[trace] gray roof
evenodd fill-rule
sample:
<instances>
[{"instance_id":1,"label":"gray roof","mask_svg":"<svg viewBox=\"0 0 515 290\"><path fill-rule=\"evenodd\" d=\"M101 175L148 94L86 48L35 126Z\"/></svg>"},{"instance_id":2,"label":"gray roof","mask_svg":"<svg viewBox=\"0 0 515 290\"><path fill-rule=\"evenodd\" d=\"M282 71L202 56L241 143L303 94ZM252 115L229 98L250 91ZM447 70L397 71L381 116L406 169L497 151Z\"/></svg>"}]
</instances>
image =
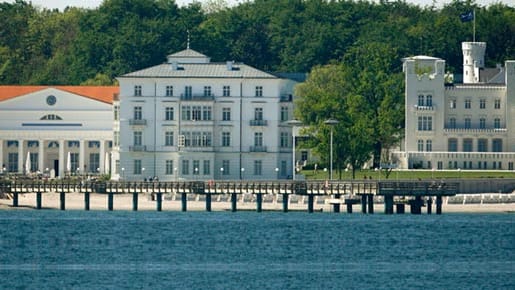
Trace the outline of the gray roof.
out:
<instances>
[{"instance_id":1,"label":"gray roof","mask_svg":"<svg viewBox=\"0 0 515 290\"><path fill-rule=\"evenodd\" d=\"M232 64L232 70L229 70L226 63L180 63L177 65L178 69L174 69L174 64L166 63L126 74L121 76L121 78L137 77L146 78L261 78L276 79L277 77L273 75L244 64L238 63Z\"/></svg>"},{"instance_id":2,"label":"gray roof","mask_svg":"<svg viewBox=\"0 0 515 290\"><path fill-rule=\"evenodd\" d=\"M190 49L187 49L168 55L168 58L207 58L207 56L194 50Z\"/></svg>"}]
</instances>

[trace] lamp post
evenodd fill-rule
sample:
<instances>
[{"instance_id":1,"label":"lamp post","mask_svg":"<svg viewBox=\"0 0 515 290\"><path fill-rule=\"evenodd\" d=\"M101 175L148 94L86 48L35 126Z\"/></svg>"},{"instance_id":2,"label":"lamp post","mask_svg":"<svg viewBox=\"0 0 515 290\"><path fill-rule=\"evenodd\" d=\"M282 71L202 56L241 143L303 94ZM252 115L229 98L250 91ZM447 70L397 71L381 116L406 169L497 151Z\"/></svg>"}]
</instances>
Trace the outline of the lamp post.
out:
<instances>
[{"instance_id":1,"label":"lamp post","mask_svg":"<svg viewBox=\"0 0 515 290\"><path fill-rule=\"evenodd\" d=\"M124 176L125 168L123 167L121 168L122 172L122 180L124 180Z\"/></svg>"},{"instance_id":2,"label":"lamp post","mask_svg":"<svg viewBox=\"0 0 515 290\"><path fill-rule=\"evenodd\" d=\"M302 123L300 121L294 119L287 121L287 125L288 123L291 127L292 125L292 140L293 138L292 145L292 180L295 180L296 172L296 158L295 154L296 148L296 142L295 127L300 126Z\"/></svg>"},{"instance_id":3,"label":"lamp post","mask_svg":"<svg viewBox=\"0 0 515 290\"><path fill-rule=\"evenodd\" d=\"M244 174L245 168L242 167L241 169L241 173L240 178L242 180L244 180Z\"/></svg>"},{"instance_id":4,"label":"lamp post","mask_svg":"<svg viewBox=\"0 0 515 290\"><path fill-rule=\"evenodd\" d=\"M325 121L324 120L324 124L329 125L331 129L330 130L330 180L334 179L333 178L333 127L340 122L334 119L329 119Z\"/></svg>"}]
</instances>

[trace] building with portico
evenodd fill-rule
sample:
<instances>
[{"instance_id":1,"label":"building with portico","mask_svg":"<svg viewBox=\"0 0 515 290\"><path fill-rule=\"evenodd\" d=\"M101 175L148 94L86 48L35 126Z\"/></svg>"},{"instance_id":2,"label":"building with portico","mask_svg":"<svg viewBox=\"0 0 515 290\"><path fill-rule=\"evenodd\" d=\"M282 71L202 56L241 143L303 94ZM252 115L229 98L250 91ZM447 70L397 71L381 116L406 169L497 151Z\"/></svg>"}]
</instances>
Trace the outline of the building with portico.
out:
<instances>
[{"instance_id":1,"label":"building with portico","mask_svg":"<svg viewBox=\"0 0 515 290\"><path fill-rule=\"evenodd\" d=\"M111 173L111 168L113 144L113 104L116 100L119 88L114 86L110 87L102 86L0 86L0 156L1 172L5 173L22 174L40 172L53 176L60 177L70 174L107 174Z\"/></svg>"}]
</instances>

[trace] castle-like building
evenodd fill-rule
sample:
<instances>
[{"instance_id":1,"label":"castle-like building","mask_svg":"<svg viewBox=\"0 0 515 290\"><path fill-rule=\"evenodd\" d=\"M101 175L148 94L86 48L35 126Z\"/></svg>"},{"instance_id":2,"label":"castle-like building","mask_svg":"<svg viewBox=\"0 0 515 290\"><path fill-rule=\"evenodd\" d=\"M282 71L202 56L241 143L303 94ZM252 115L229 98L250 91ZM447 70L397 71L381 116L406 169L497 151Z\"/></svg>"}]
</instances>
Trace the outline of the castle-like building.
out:
<instances>
[{"instance_id":1,"label":"castle-like building","mask_svg":"<svg viewBox=\"0 0 515 290\"><path fill-rule=\"evenodd\" d=\"M506 61L504 67L500 65L492 69L485 68L484 58L486 47L485 42L463 42L462 46L463 54L463 78L462 82L453 79L453 75L445 73L445 60L426 56L415 56L404 59L403 69L405 74L405 138L400 150L392 154L392 162L405 169L463 169L514 170L515 156L515 60Z\"/></svg>"},{"instance_id":2,"label":"castle-like building","mask_svg":"<svg viewBox=\"0 0 515 290\"><path fill-rule=\"evenodd\" d=\"M119 147L119 161L116 165L118 177L125 180L139 180L157 177L163 181L177 180L248 179L281 179L292 178L292 128L287 122L293 115L292 93L295 81L258 70L245 64L230 61L223 63L211 62L207 56L188 48L168 56L166 63L125 74L117 78L120 86L119 104L115 104L115 114L120 116L115 122L114 138Z\"/></svg>"}]
</instances>

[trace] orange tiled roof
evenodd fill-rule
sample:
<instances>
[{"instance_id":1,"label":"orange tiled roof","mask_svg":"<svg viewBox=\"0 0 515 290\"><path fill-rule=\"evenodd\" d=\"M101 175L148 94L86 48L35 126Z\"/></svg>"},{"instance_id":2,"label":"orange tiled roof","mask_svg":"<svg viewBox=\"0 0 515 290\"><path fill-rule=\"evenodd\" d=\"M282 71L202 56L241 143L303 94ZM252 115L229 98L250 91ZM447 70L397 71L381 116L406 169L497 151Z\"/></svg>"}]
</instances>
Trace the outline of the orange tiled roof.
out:
<instances>
[{"instance_id":1,"label":"orange tiled roof","mask_svg":"<svg viewBox=\"0 0 515 290\"><path fill-rule=\"evenodd\" d=\"M28 94L49 88L53 88L64 91L79 95L99 101L106 103L112 104L114 99L119 93L119 86L24 86L22 85L18 86L14 85L12 86L0 86L0 101L4 101L13 98Z\"/></svg>"}]
</instances>

